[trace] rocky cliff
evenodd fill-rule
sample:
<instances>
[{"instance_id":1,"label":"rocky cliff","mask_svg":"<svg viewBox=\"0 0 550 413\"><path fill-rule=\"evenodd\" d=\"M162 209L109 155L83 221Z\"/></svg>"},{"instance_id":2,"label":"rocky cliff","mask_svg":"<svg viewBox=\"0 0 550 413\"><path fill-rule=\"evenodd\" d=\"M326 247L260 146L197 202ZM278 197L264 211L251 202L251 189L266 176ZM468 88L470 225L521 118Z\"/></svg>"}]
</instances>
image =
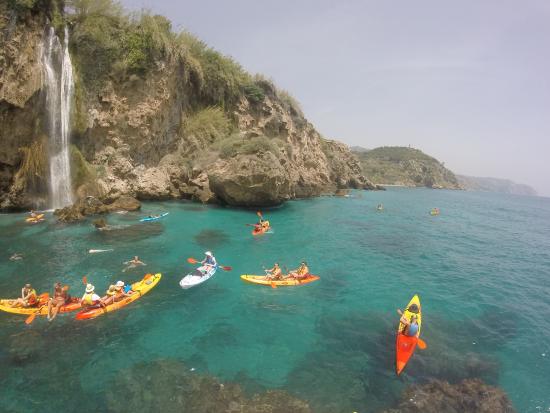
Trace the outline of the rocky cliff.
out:
<instances>
[{"instance_id":1,"label":"rocky cliff","mask_svg":"<svg viewBox=\"0 0 550 413\"><path fill-rule=\"evenodd\" d=\"M354 148L354 153L359 159L364 173L374 182L378 184L397 185L414 187L415 186L422 186L431 188L462 189L454 174L441 163L433 157L427 155L418 149L403 147L381 147L370 150L363 150L360 148Z\"/></svg>"},{"instance_id":2,"label":"rocky cliff","mask_svg":"<svg viewBox=\"0 0 550 413\"><path fill-rule=\"evenodd\" d=\"M461 175L457 175L457 178L460 184L467 190L492 192L522 195L536 196L537 194L536 190L529 186L524 184L518 184L510 180L504 179L484 177L474 177Z\"/></svg>"},{"instance_id":3,"label":"rocky cliff","mask_svg":"<svg viewBox=\"0 0 550 413\"><path fill-rule=\"evenodd\" d=\"M71 160L73 187L78 198L98 196L111 201L123 194L143 199L187 198L199 201L251 206L274 205L289 199L331 193L340 188L374 188L363 175L358 162L345 145L324 139L305 118L296 101L263 77L250 75L231 59L220 54L187 33L173 34L169 21L160 16L143 15L130 17L109 0L90 2L78 0L14 0L0 4L0 138L3 144L0 150L0 209L15 209L47 205L48 138L44 118L44 104L40 53L47 25L53 25L61 38L64 25L69 27L70 51L74 66L75 88L72 111Z\"/></svg>"}]
</instances>

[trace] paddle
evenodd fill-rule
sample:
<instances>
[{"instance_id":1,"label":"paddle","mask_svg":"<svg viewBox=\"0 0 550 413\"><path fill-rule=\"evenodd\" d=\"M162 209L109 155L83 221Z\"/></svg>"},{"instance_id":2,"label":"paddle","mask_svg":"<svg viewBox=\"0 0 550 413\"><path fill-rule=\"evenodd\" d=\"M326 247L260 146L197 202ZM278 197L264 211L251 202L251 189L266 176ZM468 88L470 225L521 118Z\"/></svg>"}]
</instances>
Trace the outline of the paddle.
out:
<instances>
[{"instance_id":1,"label":"paddle","mask_svg":"<svg viewBox=\"0 0 550 413\"><path fill-rule=\"evenodd\" d=\"M422 350L426 349L427 347L427 345L424 340L423 340L419 338L417 340L418 347Z\"/></svg>"},{"instance_id":2,"label":"paddle","mask_svg":"<svg viewBox=\"0 0 550 413\"><path fill-rule=\"evenodd\" d=\"M29 325L33 322L36 317L40 312L43 307L47 305L47 302L46 302L39 307L38 307L37 311L33 313L25 320L25 324ZM42 294L38 297L38 302L49 298L49 293L47 292Z\"/></svg>"},{"instance_id":3,"label":"paddle","mask_svg":"<svg viewBox=\"0 0 550 413\"><path fill-rule=\"evenodd\" d=\"M186 261L192 264L196 264L201 262L191 257L189 257ZM231 271L232 269L232 267L230 266L225 266L219 265L217 266L225 271Z\"/></svg>"}]
</instances>

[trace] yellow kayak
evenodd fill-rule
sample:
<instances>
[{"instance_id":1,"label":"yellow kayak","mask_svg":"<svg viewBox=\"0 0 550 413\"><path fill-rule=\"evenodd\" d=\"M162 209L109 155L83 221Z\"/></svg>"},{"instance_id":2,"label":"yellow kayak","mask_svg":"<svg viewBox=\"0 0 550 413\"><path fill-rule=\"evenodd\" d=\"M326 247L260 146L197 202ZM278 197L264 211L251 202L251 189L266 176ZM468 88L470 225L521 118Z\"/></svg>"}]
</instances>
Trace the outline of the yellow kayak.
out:
<instances>
[{"instance_id":1,"label":"yellow kayak","mask_svg":"<svg viewBox=\"0 0 550 413\"><path fill-rule=\"evenodd\" d=\"M130 296L123 299L122 300L109 305L104 308L99 307L95 307L84 310L76 314L76 319L85 319L94 318L109 312L115 311L125 306L138 299L148 292L157 285L161 278L162 274L158 273L156 274L146 274L142 280L132 284L132 292Z\"/></svg>"},{"instance_id":2,"label":"yellow kayak","mask_svg":"<svg viewBox=\"0 0 550 413\"><path fill-rule=\"evenodd\" d=\"M280 280L272 280L266 279L266 276L260 275L241 275L241 279L246 282L263 285L272 286L295 286L309 283L318 280L320 277L312 274L308 274L305 278L301 279L294 279L292 278Z\"/></svg>"},{"instance_id":3,"label":"yellow kayak","mask_svg":"<svg viewBox=\"0 0 550 413\"><path fill-rule=\"evenodd\" d=\"M34 217L30 217L26 218L26 222L32 223L36 223L44 220L44 214L39 214Z\"/></svg>"},{"instance_id":4,"label":"yellow kayak","mask_svg":"<svg viewBox=\"0 0 550 413\"><path fill-rule=\"evenodd\" d=\"M0 310L6 312L15 314L30 315L36 313L39 315L48 315L48 308L46 304L47 302L34 307L10 307L9 302L13 300L5 299L0 299ZM61 313L73 311L81 308L80 299L72 298L70 302L60 307L59 312Z\"/></svg>"}]
</instances>

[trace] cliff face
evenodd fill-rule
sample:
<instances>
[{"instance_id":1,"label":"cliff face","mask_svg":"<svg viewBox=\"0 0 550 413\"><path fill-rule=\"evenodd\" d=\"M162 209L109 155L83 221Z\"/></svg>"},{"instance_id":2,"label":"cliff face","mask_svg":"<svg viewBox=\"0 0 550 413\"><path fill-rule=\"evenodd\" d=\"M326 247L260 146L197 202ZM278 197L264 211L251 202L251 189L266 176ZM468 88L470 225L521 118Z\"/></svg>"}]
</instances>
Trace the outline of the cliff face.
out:
<instances>
[{"instance_id":1,"label":"cliff face","mask_svg":"<svg viewBox=\"0 0 550 413\"><path fill-rule=\"evenodd\" d=\"M434 158L427 155L417 149L402 147L381 147L371 150L354 150L355 155L359 158L363 171L371 180L377 184L384 184L408 186L423 186L431 188L446 189L462 189L454 174L441 163Z\"/></svg>"},{"instance_id":2,"label":"cliff face","mask_svg":"<svg viewBox=\"0 0 550 413\"><path fill-rule=\"evenodd\" d=\"M459 182L466 190L481 191L493 192L510 194L521 195L528 195L533 196L537 195L536 190L529 186L524 184L518 184L506 179L483 177L475 177L460 175L456 175Z\"/></svg>"},{"instance_id":3,"label":"cliff face","mask_svg":"<svg viewBox=\"0 0 550 413\"><path fill-rule=\"evenodd\" d=\"M91 195L114 199L124 194L144 199L184 198L235 205L274 205L289 199L331 193L340 188L374 188L363 175L357 160L344 145L323 139L311 124L307 122L296 103L267 80L249 75L236 64L187 34L178 35L171 33L169 21L159 16L147 16L132 21L118 10L111 11L87 5L85 10L79 10L77 2L72 15L63 16L63 24L69 24L70 48L76 82L72 113L71 161L73 186L79 198ZM48 139L44 121L40 57L41 44L51 11L39 1L34 6L14 8L0 5L0 137L3 143L0 153L0 208L26 208L46 202L47 173L44 164L44 143ZM36 158L41 167L29 172L23 165Z\"/></svg>"}]
</instances>

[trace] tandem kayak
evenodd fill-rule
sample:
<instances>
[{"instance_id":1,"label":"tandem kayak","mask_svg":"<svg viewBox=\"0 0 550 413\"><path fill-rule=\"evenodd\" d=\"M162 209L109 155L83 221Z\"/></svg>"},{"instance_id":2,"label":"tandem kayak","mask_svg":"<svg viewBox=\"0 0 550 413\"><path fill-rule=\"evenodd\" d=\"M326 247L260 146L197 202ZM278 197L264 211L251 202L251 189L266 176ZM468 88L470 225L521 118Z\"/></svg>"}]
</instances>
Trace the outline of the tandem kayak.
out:
<instances>
[{"instance_id":1,"label":"tandem kayak","mask_svg":"<svg viewBox=\"0 0 550 413\"><path fill-rule=\"evenodd\" d=\"M27 308L19 307L12 307L7 303L12 300L4 299L0 299L0 310L10 313L17 314L28 315L35 314L44 316L48 314L48 309L47 302L42 302L39 306L33 307L25 307ZM73 297L70 302L60 307L59 313L69 312L77 310L81 308L80 299Z\"/></svg>"},{"instance_id":2,"label":"tandem kayak","mask_svg":"<svg viewBox=\"0 0 550 413\"><path fill-rule=\"evenodd\" d=\"M75 318L80 320L94 318L110 312L115 311L126 306L132 302L137 300L157 285L162 276L160 273L155 274L146 274L142 280L132 284L132 292L129 297L126 297L119 301L109 305L104 308L99 307L95 307L84 310L76 314Z\"/></svg>"},{"instance_id":3,"label":"tandem kayak","mask_svg":"<svg viewBox=\"0 0 550 413\"><path fill-rule=\"evenodd\" d=\"M307 278L301 279L294 279L272 280L266 279L266 275L241 275L241 279L246 282L263 285L270 286L295 286L310 283L319 279L320 277L312 274L308 274Z\"/></svg>"},{"instance_id":4,"label":"tandem kayak","mask_svg":"<svg viewBox=\"0 0 550 413\"><path fill-rule=\"evenodd\" d=\"M146 222L155 221L160 219L168 215L170 213L166 212L158 216L154 217L147 217L140 219L140 222Z\"/></svg>"},{"instance_id":5,"label":"tandem kayak","mask_svg":"<svg viewBox=\"0 0 550 413\"><path fill-rule=\"evenodd\" d=\"M420 302L418 295L415 295L411 300L404 311L404 315L410 319L410 317L415 314L408 310L412 304L416 304L419 308L418 319L418 332L416 336L411 337L403 334L402 331L404 327L403 323L400 322L397 330L396 343L396 372L398 376L403 370L414 352L417 345L421 330L422 312Z\"/></svg>"},{"instance_id":6,"label":"tandem kayak","mask_svg":"<svg viewBox=\"0 0 550 413\"><path fill-rule=\"evenodd\" d=\"M202 283L206 281L210 278L215 274L218 267L216 266L205 265L198 268L191 273L187 275L180 280L180 284L181 288L186 289L193 287Z\"/></svg>"}]
</instances>

